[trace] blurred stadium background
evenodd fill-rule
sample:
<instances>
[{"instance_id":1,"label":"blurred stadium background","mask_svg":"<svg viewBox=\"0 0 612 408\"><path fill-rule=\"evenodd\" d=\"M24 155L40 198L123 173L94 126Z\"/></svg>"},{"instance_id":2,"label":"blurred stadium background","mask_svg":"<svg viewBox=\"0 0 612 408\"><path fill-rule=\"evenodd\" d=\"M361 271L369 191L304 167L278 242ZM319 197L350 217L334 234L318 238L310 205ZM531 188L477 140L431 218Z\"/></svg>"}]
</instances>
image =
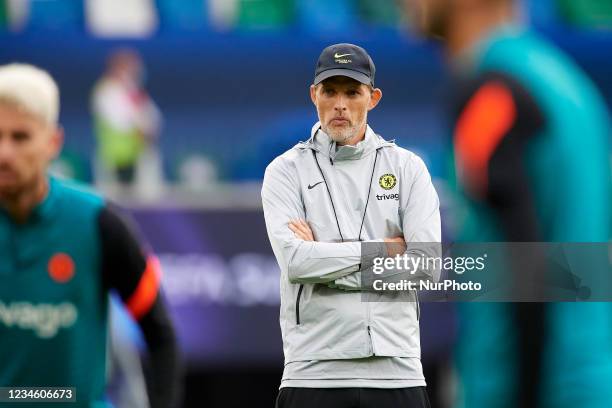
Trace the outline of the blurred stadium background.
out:
<instances>
[{"instance_id":1,"label":"blurred stadium background","mask_svg":"<svg viewBox=\"0 0 612 408\"><path fill-rule=\"evenodd\" d=\"M368 120L376 132L421 155L429 166L445 206L444 183L448 79L438 49L413 37L403 24L395 0L0 0L0 64L17 61L35 64L47 69L58 81L61 91L61 122L66 132L66 146L54 169L60 173L90 183L95 183L134 215L143 232L160 257L165 271L164 286L172 308L187 367L185 406L272 406L280 381L283 363L278 316L278 270L267 241L259 198L259 186L266 165L278 154L307 137L317 115L307 95L319 51L333 42L354 42L369 50L377 66L377 84L385 92L382 102ZM117 188L96 179L97 153L90 97L95 84L104 71L107 58L113 50L126 47L138 51L146 67L146 88L160 110L163 124L155 145L154 159L144 155L138 164L140 175L131 189ZM571 54L596 82L610 104L612 92L612 3L608 0L524 0L522 19ZM448 407L453 391L451 355L455 325L452 304L423 304L422 333L423 359L434 407ZM157 169L159 177L146 177ZM453 221L443 216L447 225Z\"/></svg>"}]
</instances>

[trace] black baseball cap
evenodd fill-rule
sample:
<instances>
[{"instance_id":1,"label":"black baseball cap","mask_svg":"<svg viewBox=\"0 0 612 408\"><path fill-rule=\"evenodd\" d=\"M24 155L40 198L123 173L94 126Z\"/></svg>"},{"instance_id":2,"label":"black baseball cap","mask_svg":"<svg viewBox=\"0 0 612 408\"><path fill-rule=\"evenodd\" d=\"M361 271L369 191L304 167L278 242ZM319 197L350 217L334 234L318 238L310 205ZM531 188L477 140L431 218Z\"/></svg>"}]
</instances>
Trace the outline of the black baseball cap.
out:
<instances>
[{"instance_id":1,"label":"black baseball cap","mask_svg":"<svg viewBox=\"0 0 612 408\"><path fill-rule=\"evenodd\" d=\"M314 81L315 86L324 80L333 76L345 76L356 80L364 84L374 86L375 71L375 67L371 58L363 48L353 44L345 43L340 43L326 47L319 56L316 67Z\"/></svg>"}]
</instances>

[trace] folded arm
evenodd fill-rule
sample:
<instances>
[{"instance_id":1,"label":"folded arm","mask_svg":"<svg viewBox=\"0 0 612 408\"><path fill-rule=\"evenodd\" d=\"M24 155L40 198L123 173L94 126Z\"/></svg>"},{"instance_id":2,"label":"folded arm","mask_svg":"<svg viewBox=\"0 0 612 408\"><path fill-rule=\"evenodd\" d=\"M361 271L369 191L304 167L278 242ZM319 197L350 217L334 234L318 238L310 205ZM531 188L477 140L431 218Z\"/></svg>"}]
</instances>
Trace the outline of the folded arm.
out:
<instances>
[{"instance_id":1,"label":"folded arm","mask_svg":"<svg viewBox=\"0 0 612 408\"><path fill-rule=\"evenodd\" d=\"M400 213L405 243L404 250L393 249L389 251L389 255L393 257L397 254L405 255L409 258L436 257L441 256L441 226L439 208L439 200L427 168L420 158L417 157L406 167L402 179L405 184L402 189L409 194L408 198ZM373 275L372 271L367 271L367 277L362 271L335 280L333 284L340 289L349 290L360 290L371 287L369 282L374 279L380 279L386 282L397 282L403 280L413 281L428 280L438 281L441 271L433 269L421 267L413 271L395 268L387 269L380 275ZM366 285L361 281L367 279Z\"/></svg>"},{"instance_id":2,"label":"folded arm","mask_svg":"<svg viewBox=\"0 0 612 408\"><path fill-rule=\"evenodd\" d=\"M306 219L305 212L296 176L282 159L276 160L267 168L262 188L262 201L267 231L273 250L281 268L286 270L290 283L326 283L359 270L375 258L384 254L384 248L382 244L372 246L373 254L363 254L361 242L316 242L312 234L312 240L301 239L292 228L303 224L295 224L291 227L292 222Z\"/></svg>"}]
</instances>

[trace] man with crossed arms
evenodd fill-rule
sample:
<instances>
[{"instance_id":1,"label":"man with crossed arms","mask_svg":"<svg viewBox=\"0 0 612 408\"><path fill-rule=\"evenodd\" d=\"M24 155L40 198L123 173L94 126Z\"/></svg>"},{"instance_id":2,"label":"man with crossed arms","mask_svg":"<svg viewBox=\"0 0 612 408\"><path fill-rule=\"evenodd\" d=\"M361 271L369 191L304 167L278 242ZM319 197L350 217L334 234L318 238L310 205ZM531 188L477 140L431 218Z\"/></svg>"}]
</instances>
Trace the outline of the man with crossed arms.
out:
<instances>
[{"instance_id":1,"label":"man with crossed arms","mask_svg":"<svg viewBox=\"0 0 612 408\"><path fill-rule=\"evenodd\" d=\"M297 145L277 158L267 167L262 188L262 200L268 235L281 270L281 300L280 321L284 346L285 366L277 402L277 408L323 407L429 407L420 357L419 308L415 292L396 294L376 293L372 296L407 296L410 302L387 301L362 302L362 275L372 264L374 258L400 254L406 252L406 243L440 243L439 200L426 167L419 157L374 133L367 123L367 113L376 107L382 96L382 91L374 86L375 68L373 61L363 48L350 44L338 44L325 48L319 58L310 94L320 121L314 125L310 139Z\"/></svg>"}]
</instances>

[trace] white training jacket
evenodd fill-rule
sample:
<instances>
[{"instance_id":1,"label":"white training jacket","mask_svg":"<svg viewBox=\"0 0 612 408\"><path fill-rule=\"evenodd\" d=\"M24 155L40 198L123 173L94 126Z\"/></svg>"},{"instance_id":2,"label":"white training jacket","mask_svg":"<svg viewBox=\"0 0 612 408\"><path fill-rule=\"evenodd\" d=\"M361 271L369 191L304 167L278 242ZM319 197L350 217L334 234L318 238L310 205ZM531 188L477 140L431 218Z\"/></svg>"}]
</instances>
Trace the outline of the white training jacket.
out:
<instances>
[{"instance_id":1,"label":"white training jacket","mask_svg":"<svg viewBox=\"0 0 612 408\"><path fill-rule=\"evenodd\" d=\"M360 268L369 267L374 257L386 256L385 246L379 243L385 238L403 236L410 249L410 243L439 243L441 239L439 201L426 166L418 156L376 135L368 125L364 140L354 146L338 146L322 131L318 122L313 128L310 140L298 144L272 161L266 170L261 193L268 236L281 271L280 281L281 299L280 322L286 363L296 361L363 358L369 356L420 357L419 318L418 302L414 292L394 293L375 293L381 301L367 302L362 299ZM288 227L289 221L297 219L307 220L314 234L316 242L307 242L297 238ZM362 254L362 242L378 242L367 247L369 254ZM410 297L412 301L397 301L402 295Z\"/></svg>"}]
</instances>

